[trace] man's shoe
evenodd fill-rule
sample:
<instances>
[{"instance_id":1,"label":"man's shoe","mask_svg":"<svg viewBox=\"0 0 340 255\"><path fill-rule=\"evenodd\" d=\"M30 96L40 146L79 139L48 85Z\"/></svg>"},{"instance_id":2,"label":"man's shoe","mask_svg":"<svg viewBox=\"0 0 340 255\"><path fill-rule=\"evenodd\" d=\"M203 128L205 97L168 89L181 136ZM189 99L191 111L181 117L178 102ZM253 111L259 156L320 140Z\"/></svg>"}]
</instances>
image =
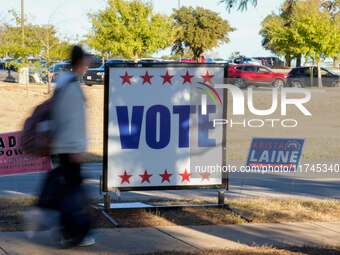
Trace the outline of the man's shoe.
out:
<instances>
[{"instance_id":1,"label":"man's shoe","mask_svg":"<svg viewBox=\"0 0 340 255\"><path fill-rule=\"evenodd\" d=\"M78 246L82 247L86 246L90 246L95 244L96 243L94 238L89 236L86 236L81 242Z\"/></svg>"}]
</instances>

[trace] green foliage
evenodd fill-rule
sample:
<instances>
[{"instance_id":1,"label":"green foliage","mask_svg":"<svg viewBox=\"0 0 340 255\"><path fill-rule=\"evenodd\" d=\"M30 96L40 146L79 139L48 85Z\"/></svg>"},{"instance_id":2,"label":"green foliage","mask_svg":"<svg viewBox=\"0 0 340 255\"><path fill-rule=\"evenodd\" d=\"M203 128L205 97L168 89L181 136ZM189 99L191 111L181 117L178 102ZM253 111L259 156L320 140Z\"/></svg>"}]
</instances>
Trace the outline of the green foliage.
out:
<instances>
[{"instance_id":1,"label":"green foliage","mask_svg":"<svg viewBox=\"0 0 340 255\"><path fill-rule=\"evenodd\" d=\"M175 11L172 16L174 20L174 25L176 33L176 39L172 51L176 54L184 55L184 49L189 48L193 52L196 59L200 59L200 57L204 51L209 50L223 43L229 43L229 33L236 30L229 25L228 21L222 19L217 13L210 10L199 7L195 9L191 7L183 7Z\"/></svg>"},{"instance_id":2,"label":"green foliage","mask_svg":"<svg viewBox=\"0 0 340 255\"><path fill-rule=\"evenodd\" d=\"M291 58L304 54L308 57L312 58L317 62L321 61L323 58L338 55L340 42L339 29L339 18L333 17L327 8L322 8L324 2L320 0L309 0L303 1L286 1L282 6L280 15L271 14L264 19L261 24L262 26L260 33L263 37L263 46L275 54L286 55Z\"/></svg>"},{"instance_id":3,"label":"green foliage","mask_svg":"<svg viewBox=\"0 0 340 255\"><path fill-rule=\"evenodd\" d=\"M29 56L35 57L39 53L40 47L39 43L31 39L33 31L31 26L26 24L24 27L25 31L25 37L22 39L21 21L18 15L14 10L10 10L9 13L12 17L10 22L5 22L1 24L0 29L0 56L17 59L20 58L26 58Z\"/></svg>"},{"instance_id":4,"label":"green foliage","mask_svg":"<svg viewBox=\"0 0 340 255\"><path fill-rule=\"evenodd\" d=\"M153 7L152 3L139 0L128 1L120 0L108 0L108 6L103 10L88 15L92 24L92 29L87 38L86 42L90 47L94 49L102 56L107 54L114 55L121 55L127 58L134 58L135 60L144 55L148 55L154 53L171 45L173 41L173 33L171 27L172 22L170 18L161 14L153 12Z\"/></svg>"},{"instance_id":5,"label":"green foliage","mask_svg":"<svg viewBox=\"0 0 340 255\"><path fill-rule=\"evenodd\" d=\"M57 31L55 26L49 24L40 26L31 24L31 26L33 33L31 37L32 40L38 42L40 45L40 50L39 57L45 60L46 62L45 66L40 66L44 73L47 73L48 79L48 93L52 92L51 91L51 84L50 67L54 61L56 59L60 60L64 60L68 58L72 45L65 40L60 39L57 35Z\"/></svg>"},{"instance_id":6,"label":"green foliage","mask_svg":"<svg viewBox=\"0 0 340 255\"><path fill-rule=\"evenodd\" d=\"M285 55L289 60L298 55L302 53L298 45L296 44L295 39L292 35L291 27L286 25L287 24L287 20L283 18L283 17L279 15L271 14L266 17L261 23L262 28L259 33L263 36L262 44L265 48L265 49L269 50L275 54L281 55Z\"/></svg>"},{"instance_id":7,"label":"green foliage","mask_svg":"<svg viewBox=\"0 0 340 255\"><path fill-rule=\"evenodd\" d=\"M64 60L68 58L71 47L69 40L63 39L58 35L57 30L54 25L37 25L30 23L25 18L24 34L24 38L22 37L21 22L21 18L15 11L11 10L9 12L13 19L8 23L4 23L0 25L0 56L15 59L9 64L17 67L15 68L29 67L36 72L49 75L50 66L56 59L60 60ZM39 60L45 60L47 64L43 65L37 61L32 63L31 58ZM50 79L48 79L49 83L49 93L50 91Z\"/></svg>"},{"instance_id":8,"label":"green foliage","mask_svg":"<svg viewBox=\"0 0 340 255\"><path fill-rule=\"evenodd\" d=\"M305 0L287 1L282 6L280 15L271 14L264 19L261 24L262 26L260 33L263 37L263 45L268 49L277 54L285 55L291 58L303 55L317 63L319 68L319 78L321 78L320 70L321 62L327 57L335 57L339 56L340 46L340 32L339 6L338 1ZM321 79L319 79L319 86L321 86Z\"/></svg>"},{"instance_id":9,"label":"green foliage","mask_svg":"<svg viewBox=\"0 0 340 255\"><path fill-rule=\"evenodd\" d=\"M339 32L339 22L333 22L330 14L327 9L321 9L322 0L308 0L306 1L301 1L297 2L296 7L293 12L293 23L291 28L292 34L301 50L302 53L311 58L316 62L320 62L327 57L333 56L339 52L339 46L340 39Z\"/></svg>"}]
</instances>

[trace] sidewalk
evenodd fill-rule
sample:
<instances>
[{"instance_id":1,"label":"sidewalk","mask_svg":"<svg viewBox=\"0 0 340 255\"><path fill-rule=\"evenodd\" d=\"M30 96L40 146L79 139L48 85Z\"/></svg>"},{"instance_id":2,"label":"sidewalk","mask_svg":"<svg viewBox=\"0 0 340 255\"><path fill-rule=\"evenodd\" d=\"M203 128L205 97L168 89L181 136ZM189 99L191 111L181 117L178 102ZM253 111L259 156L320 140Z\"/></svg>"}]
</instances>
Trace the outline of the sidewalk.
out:
<instances>
[{"instance_id":1,"label":"sidewalk","mask_svg":"<svg viewBox=\"0 0 340 255\"><path fill-rule=\"evenodd\" d=\"M278 247L293 246L325 246L340 245L340 222L335 223L293 223L225 225L217 226L213 225L205 226L175 226L165 227L143 228L104 229L97 231L97 244L93 246L84 248L75 248L68 250L59 249L47 232L40 232L31 240L27 239L23 232L4 232L0 233L0 255L7 254L76 254L137 254L168 251L201 251L207 249L217 249L240 248L255 245L265 245Z\"/></svg>"}]
</instances>

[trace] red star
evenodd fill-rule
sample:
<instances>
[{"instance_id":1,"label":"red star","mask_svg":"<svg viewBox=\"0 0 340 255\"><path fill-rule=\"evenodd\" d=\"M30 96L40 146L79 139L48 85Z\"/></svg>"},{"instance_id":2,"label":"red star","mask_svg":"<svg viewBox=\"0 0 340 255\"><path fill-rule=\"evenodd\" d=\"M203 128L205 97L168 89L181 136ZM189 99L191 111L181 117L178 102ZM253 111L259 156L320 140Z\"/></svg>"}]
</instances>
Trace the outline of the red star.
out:
<instances>
[{"instance_id":1,"label":"red star","mask_svg":"<svg viewBox=\"0 0 340 255\"><path fill-rule=\"evenodd\" d=\"M129 83L127 84L131 85L131 83L130 79L134 77L133 76L129 76L127 71L126 71L124 76L121 76L119 77L123 79L122 84L123 86L125 83Z\"/></svg>"},{"instance_id":2,"label":"red star","mask_svg":"<svg viewBox=\"0 0 340 255\"><path fill-rule=\"evenodd\" d=\"M179 174L181 177L182 175L182 181L180 182L184 182L186 179L189 183L190 181L190 176L193 174L188 173L186 168L185 171L183 174Z\"/></svg>"},{"instance_id":3,"label":"red star","mask_svg":"<svg viewBox=\"0 0 340 255\"><path fill-rule=\"evenodd\" d=\"M170 177L174 174L168 174L167 170L166 168L164 174L159 174L162 178L162 182L161 183L165 182L163 181L168 181L170 184Z\"/></svg>"},{"instance_id":4,"label":"red star","mask_svg":"<svg viewBox=\"0 0 340 255\"><path fill-rule=\"evenodd\" d=\"M187 70L186 75L182 75L180 76L184 79L183 84L183 85L187 82L191 84L192 84L191 81L191 80L194 76L195 75L190 75L188 71Z\"/></svg>"},{"instance_id":5,"label":"red star","mask_svg":"<svg viewBox=\"0 0 340 255\"><path fill-rule=\"evenodd\" d=\"M146 73L143 77L143 75L139 76L143 79L143 84L142 82L143 86L147 81L151 86L151 80L154 76L153 75L149 75L147 70Z\"/></svg>"},{"instance_id":6,"label":"red star","mask_svg":"<svg viewBox=\"0 0 340 255\"><path fill-rule=\"evenodd\" d=\"M168 82L168 83L172 85L172 81L170 80L175 76L173 75L169 75L168 71L168 69L166 73L163 77L161 74L161 78L162 77L164 81L163 80L163 85Z\"/></svg>"},{"instance_id":7,"label":"red star","mask_svg":"<svg viewBox=\"0 0 340 255\"><path fill-rule=\"evenodd\" d=\"M205 179L210 182L210 178L209 177L211 174L207 172L203 173L200 173L201 177L202 175L202 180L200 181L204 181Z\"/></svg>"},{"instance_id":8,"label":"red star","mask_svg":"<svg viewBox=\"0 0 340 255\"><path fill-rule=\"evenodd\" d=\"M120 178L122 178L121 184L124 184L122 183L127 182L129 185L130 183L129 179L130 177L131 179L132 175L128 175L126 170L125 169L124 175L119 175Z\"/></svg>"},{"instance_id":9,"label":"red star","mask_svg":"<svg viewBox=\"0 0 340 255\"><path fill-rule=\"evenodd\" d=\"M145 182L145 181L149 183L150 183L150 180L149 180L152 175L150 173L150 176L147 172L147 171L146 169L143 175L139 175L142 179L141 184Z\"/></svg>"},{"instance_id":10,"label":"red star","mask_svg":"<svg viewBox=\"0 0 340 255\"><path fill-rule=\"evenodd\" d=\"M215 76L214 75L210 75L208 70L206 74L207 75L201 75L202 78L204 78L204 82L202 83L207 83L208 81L211 85L212 83L211 79Z\"/></svg>"}]
</instances>

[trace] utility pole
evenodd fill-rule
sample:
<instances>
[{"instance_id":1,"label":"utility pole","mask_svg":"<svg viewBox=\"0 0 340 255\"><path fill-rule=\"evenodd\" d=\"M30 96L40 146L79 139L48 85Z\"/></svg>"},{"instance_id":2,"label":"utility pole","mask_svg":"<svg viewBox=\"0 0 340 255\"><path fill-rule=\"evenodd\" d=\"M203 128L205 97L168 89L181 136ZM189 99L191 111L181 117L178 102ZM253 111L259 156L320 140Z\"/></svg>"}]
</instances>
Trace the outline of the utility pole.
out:
<instances>
[{"instance_id":1,"label":"utility pole","mask_svg":"<svg viewBox=\"0 0 340 255\"><path fill-rule=\"evenodd\" d=\"M22 37L22 45L24 48L24 0L21 0L21 21Z\"/></svg>"},{"instance_id":2,"label":"utility pole","mask_svg":"<svg viewBox=\"0 0 340 255\"><path fill-rule=\"evenodd\" d=\"M181 5L180 0L178 0L178 11L181 7ZM180 53L179 60L181 62L182 57Z\"/></svg>"}]
</instances>

